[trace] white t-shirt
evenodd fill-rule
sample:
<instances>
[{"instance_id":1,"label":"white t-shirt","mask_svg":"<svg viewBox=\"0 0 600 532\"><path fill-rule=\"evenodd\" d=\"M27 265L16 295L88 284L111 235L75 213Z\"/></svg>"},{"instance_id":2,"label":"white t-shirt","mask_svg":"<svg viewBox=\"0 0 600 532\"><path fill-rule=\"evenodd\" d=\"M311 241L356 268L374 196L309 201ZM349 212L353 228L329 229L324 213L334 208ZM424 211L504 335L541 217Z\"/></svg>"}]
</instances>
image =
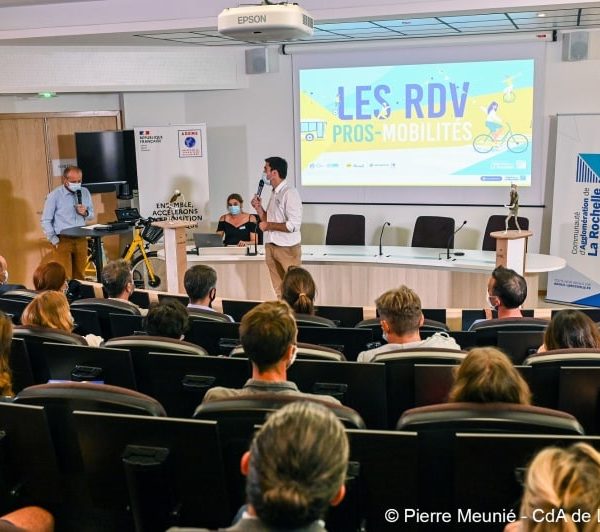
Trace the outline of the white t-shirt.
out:
<instances>
[{"instance_id":1,"label":"white t-shirt","mask_svg":"<svg viewBox=\"0 0 600 532\"><path fill-rule=\"evenodd\" d=\"M360 362L371 362L375 356L386 353L399 350L421 348L441 348L459 350L461 349L454 339L444 332L438 332L433 335L425 339L420 341L401 344L391 343L383 345L377 348L361 352L358 356L357 361Z\"/></svg>"}]
</instances>

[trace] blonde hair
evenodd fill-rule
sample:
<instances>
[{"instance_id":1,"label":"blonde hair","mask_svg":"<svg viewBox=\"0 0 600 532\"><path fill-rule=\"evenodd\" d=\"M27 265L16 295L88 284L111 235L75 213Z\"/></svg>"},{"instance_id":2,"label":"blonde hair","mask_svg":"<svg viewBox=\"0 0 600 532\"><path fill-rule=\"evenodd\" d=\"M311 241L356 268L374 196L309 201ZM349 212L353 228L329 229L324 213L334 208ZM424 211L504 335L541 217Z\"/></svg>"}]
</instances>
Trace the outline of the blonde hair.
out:
<instances>
[{"instance_id":1,"label":"blonde hair","mask_svg":"<svg viewBox=\"0 0 600 532\"><path fill-rule=\"evenodd\" d=\"M13 333L13 328L11 320L7 315L0 311L0 396L14 396L12 388L12 374L9 365L9 357Z\"/></svg>"},{"instance_id":2,"label":"blonde hair","mask_svg":"<svg viewBox=\"0 0 600 532\"><path fill-rule=\"evenodd\" d=\"M21 317L21 324L29 326L38 326L72 332L74 325L67 298L63 293L55 291L46 291L36 296L26 307Z\"/></svg>"},{"instance_id":3,"label":"blonde hair","mask_svg":"<svg viewBox=\"0 0 600 532\"><path fill-rule=\"evenodd\" d=\"M524 492L522 500L520 514L530 518L521 520L523 530L535 532L549 531L556 532L590 532L598 529L598 524L595 518L597 510L600 506L600 454L588 444L578 443L566 449L554 447L547 448L538 453L529 466L526 476ZM538 514L560 509L565 512L565 520L550 524L546 522L536 522L532 519L534 511L539 509ZM593 518L588 524L572 523L571 514L576 510L592 513Z\"/></svg>"},{"instance_id":4,"label":"blonde hair","mask_svg":"<svg viewBox=\"0 0 600 532\"><path fill-rule=\"evenodd\" d=\"M380 319L384 319L389 325L392 331L397 335L403 335L407 333L413 332L419 329L422 317L421 301L418 295L413 290L403 284L399 288L390 290L381 295L375 302L377 311Z\"/></svg>"},{"instance_id":5,"label":"blonde hair","mask_svg":"<svg viewBox=\"0 0 600 532\"><path fill-rule=\"evenodd\" d=\"M523 404L531 404L531 393L526 382L515 368L509 358L501 351L492 347L473 348L455 371L455 380L449 395L449 402L476 402L480 403L501 402Z\"/></svg>"}]
</instances>

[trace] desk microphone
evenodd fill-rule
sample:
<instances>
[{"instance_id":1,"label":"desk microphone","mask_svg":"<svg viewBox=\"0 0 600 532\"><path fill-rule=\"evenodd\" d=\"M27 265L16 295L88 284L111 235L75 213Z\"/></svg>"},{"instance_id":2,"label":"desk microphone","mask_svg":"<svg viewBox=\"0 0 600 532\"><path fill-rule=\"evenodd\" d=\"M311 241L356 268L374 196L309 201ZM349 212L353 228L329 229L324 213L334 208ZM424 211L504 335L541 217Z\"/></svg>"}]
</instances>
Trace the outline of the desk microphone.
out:
<instances>
[{"instance_id":1,"label":"desk microphone","mask_svg":"<svg viewBox=\"0 0 600 532\"><path fill-rule=\"evenodd\" d=\"M379 242L379 256L381 256L383 255L382 250L382 239L385 227L391 225L389 221L388 223L387 220L383 225L381 230Z\"/></svg>"},{"instance_id":2,"label":"desk microphone","mask_svg":"<svg viewBox=\"0 0 600 532\"><path fill-rule=\"evenodd\" d=\"M450 257L450 245L455 235L468 223L465 219L462 224L451 234L448 240L447 246L446 257L449 261ZM456 252L452 254L458 256L463 256L465 252Z\"/></svg>"}]
</instances>

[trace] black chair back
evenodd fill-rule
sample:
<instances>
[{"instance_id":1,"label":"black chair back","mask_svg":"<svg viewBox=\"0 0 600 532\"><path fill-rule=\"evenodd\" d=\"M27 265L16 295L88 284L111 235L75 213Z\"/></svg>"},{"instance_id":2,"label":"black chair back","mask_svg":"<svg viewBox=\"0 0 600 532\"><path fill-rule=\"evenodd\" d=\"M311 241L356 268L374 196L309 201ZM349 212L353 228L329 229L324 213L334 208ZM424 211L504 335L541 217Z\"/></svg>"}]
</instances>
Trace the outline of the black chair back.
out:
<instances>
[{"instance_id":1,"label":"black chair back","mask_svg":"<svg viewBox=\"0 0 600 532\"><path fill-rule=\"evenodd\" d=\"M29 303L29 301L12 299L2 297L0 300L0 310L12 317L13 324L17 325L20 324L21 316L25 308Z\"/></svg>"},{"instance_id":2,"label":"black chair back","mask_svg":"<svg viewBox=\"0 0 600 532\"><path fill-rule=\"evenodd\" d=\"M112 338L114 335L110 327L110 314L119 314L141 316L140 311L138 307L126 301L114 299L91 298L89 299L82 299L74 301L71 305L71 309L76 309L93 310L97 312L102 332L101 336L105 339Z\"/></svg>"},{"instance_id":3,"label":"black chair back","mask_svg":"<svg viewBox=\"0 0 600 532\"><path fill-rule=\"evenodd\" d=\"M453 218L438 216L419 216L415 222L411 244L412 247L441 248L445 248L449 245L452 249L454 246L454 237L455 221Z\"/></svg>"},{"instance_id":4,"label":"black chair back","mask_svg":"<svg viewBox=\"0 0 600 532\"><path fill-rule=\"evenodd\" d=\"M11 347L9 355L9 365L12 375L12 387L14 395L19 393L22 389L35 384L34 376L25 341L23 338L12 338Z\"/></svg>"},{"instance_id":5,"label":"black chair back","mask_svg":"<svg viewBox=\"0 0 600 532\"><path fill-rule=\"evenodd\" d=\"M190 329L186 334L186 340L202 347L211 355L228 355L234 347L240 344L239 337L239 323L223 322L211 322L199 320L192 320L190 324Z\"/></svg>"},{"instance_id":6,"label":"black chair back","mask_svg":"<svg viewBox=\"0 0 600 532\"><path fill-rule=\"evenodd\" d=\"M369 429L383 429L387 428L386 386L385 365L373 363L339 362L308 360L298 360L288 370L288 380L294 382L302 392L333 396L346 406L358 412L364 420Z\"/></svg>"},{"instance_id":7,"label":"black chair back","mask_svg":"<svg viewBox=\"0 0 600 532\"><path fill-rule=\"evenodd\" d=\"M74 319L75 323L74 333L84 336L88 334L93 334L101 337L103 332L100 323L100 318L95 310L91 310L75 308L71 308L71 313Z\"/></svg>"},{"instance_id":8,"label":"black chair back","mask_svg":"<svg viewBox=\"0 0 600 532\"><path fill-rule=\"evenodd\" d=\"M365 246L365 219L364 215L354 214L334 214L329 217L325 241L325 245L354 245Z\"/></svg>"},{"instance_id":9,"label":"black chair back","mask_svg":"<svg viewBox=\"0 0 600 532\"><path fill-rule=\"evenodd\" d=\"M334 327L336 328L324 327L310 327L300 326L298 329L298 340L301 342L321 345L335 349L344 353L345 359L355 361L360 352L368 349L368 344L373 341L373 335L371 329L350 328Z\"/></svg>"},{"instance_id":10,"label":"black chair back","mask_svg":"<svg viewBox=\"0 0 600 532\"><path fill-rule=\"evenodd\" d=\"M353 327L364 318L362 307L330 306L319 305L315 307L316 315L326 318L335 322L337 326L344 327Z\"/></svg>"},{"instance_id":11,"label":"black chair back","mask_svg":"<svg viewBox=\"0 0 600 532\"><path fill-rule=\"evenodd\" d=\"M223 313L228 315L232 317L234 321L239 323L244 315L246 313L250 310L256 306L261 303L261 301L231 300L222 299L222 305Z\"/></svg>"},{"instance_id":12,"label":"black chair back","mask_svg":"<svg viewBox=\"0 0 600 532\"><path fill-rule=\"evenodd\" d=\"M116 338L118 337L129 336L139 333L144 332L145 328L144 323L144 317L140 315L135 315L117 314L109 313L109 320L112 336Z\"/></svg>"}]
</instances>

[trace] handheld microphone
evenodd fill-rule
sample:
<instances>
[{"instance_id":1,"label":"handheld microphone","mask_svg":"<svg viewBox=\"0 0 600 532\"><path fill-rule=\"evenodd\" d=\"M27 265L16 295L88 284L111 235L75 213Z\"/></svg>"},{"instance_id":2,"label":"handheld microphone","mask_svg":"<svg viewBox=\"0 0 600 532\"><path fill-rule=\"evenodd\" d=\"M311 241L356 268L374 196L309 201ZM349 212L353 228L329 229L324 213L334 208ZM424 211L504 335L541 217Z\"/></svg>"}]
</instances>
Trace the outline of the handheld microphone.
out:
<instances>
[{"instance_id":1,"label":"handheld microphone","mask_svg":"<svg viewBox=\"0 0 600 532\"><path fill-rule=\"evenodd\" d=\"M264 187L265 183L264 179L261 178L259 182L258 187L256 194L257 197L260 198Z\"/></svg>"},{"instance_id":2,"label":"handheld microphone","mask_svg":"<svg viewBox=\"0 0 600 532\"><path fill-rule=\"evenodd\" d=\"M379 242L379 256L381 256L383 255L382 250L382 239L385 227L387 226L391 226L390 222L388 222L386 221L383 225L381 230Z\"/></svg>"},{"instance_id":3,"label":"handheld microphone","mask_svg":"<svg viewBox=\"0 0 600 532\"><path fill-rule=\"evenodd\" d=\"M81 190L77 190L75 193L77 198L77 204L80 205L82 204L82 194Z\"/></svg>"},{"instance_id":4,"label":"handheld microphone","mask_svg":"<svg viewBox=\"0 0 600 532\"><path fill-rule=\"evenodd\" d=\"M448 259L450 259L450 252L451 242L452 242L455 235L466 225L467 221L465 219L462 224L451 234L448 240L447 246L446 257ZM459 256L463 256L465 252L455 252L454 255Z\"/></svg>"}]
</instances>

